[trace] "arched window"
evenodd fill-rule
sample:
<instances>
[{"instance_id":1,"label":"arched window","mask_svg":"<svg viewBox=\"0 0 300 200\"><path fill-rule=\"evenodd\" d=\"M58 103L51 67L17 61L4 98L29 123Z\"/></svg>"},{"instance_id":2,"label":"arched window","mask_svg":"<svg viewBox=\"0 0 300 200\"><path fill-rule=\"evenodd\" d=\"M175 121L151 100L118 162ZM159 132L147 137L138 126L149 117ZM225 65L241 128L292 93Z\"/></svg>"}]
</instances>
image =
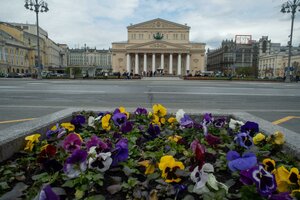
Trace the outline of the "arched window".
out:
<instances>
[{"instance_id":1,"label":"arched window","mask_svg":"<svg viewBox=\"0 0 300 200\"><path fill-rule=\"evenodd\" d=\"M19 69L17 69L17 73L19 73Z\"/></svg>"}]
</instances>

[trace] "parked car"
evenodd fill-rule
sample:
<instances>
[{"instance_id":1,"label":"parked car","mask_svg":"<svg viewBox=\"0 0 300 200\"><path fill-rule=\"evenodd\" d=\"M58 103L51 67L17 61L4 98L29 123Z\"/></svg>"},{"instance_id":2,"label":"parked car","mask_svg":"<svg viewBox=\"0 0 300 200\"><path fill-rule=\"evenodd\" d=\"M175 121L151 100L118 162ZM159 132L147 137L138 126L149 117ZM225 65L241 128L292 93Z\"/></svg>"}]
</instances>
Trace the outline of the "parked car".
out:
<instances>
[{"instance_id":1,"label":"parked car","mask_svg":"<svg viewBox=\"0 0 300 200\"><path fill-rule=\"evenodd\" d=\"M13 72L11 72L7 74L6 77L9 78L22 78L23 76L21 74Z\"/></svg>"}]
</instances>

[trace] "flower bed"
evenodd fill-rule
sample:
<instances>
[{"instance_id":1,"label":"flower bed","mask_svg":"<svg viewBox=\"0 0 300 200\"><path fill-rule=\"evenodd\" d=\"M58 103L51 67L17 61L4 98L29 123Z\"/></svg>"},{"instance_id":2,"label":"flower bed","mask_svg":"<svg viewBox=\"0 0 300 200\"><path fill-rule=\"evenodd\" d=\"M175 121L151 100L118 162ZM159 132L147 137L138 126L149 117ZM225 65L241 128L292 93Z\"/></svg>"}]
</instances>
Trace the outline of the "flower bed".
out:
<instances>
[{"instance_id":1,"label":"flower bed","mask_svg":"<svg viewBox=\"0 0 300 200\"><path fill-rule=\"evenodd\" d=\"M74 113L73 119L69 122L55 125L45 133L37 133L26 137L24 150L16 154L8 161L1 163L0 172L0 196L5 199L14 199L18 198L29 199L75 199L178 199L289 199L296 198L299 192L300 178L298 169L300 164L280 151L285 138L282 133L276 132L270 136L260 133L258 124L249 121L244 123L227 117L213 116L208 113L202 116L190 116L179 110L175 115L167 114L167 109L157 103L150 112L143 108L137 108L134 113L129 113L122 107L116 109L112 112L104 112L100 113L86 112Z\"/></svg>"}]
</instances>

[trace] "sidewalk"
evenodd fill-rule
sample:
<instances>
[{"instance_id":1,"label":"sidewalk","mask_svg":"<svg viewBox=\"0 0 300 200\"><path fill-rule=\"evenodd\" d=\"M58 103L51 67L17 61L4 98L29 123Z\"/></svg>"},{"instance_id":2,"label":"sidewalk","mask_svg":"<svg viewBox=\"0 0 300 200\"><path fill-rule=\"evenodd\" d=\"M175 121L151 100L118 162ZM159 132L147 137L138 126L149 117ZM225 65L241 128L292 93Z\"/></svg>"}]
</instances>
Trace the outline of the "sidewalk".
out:
<instances>
[{"instance_id":1,"label":"sidewalk","mask_svg":"<svg viewBox=\"0 0 300 200\"><path fill-rule=\"evenodd\" d=\"M160 76L162 77L158 76L160 77L144 77L140 80L145 80L149 81L147 80L156 81L162 81L166 80L164 81L168 81L175 80L173 81L184 80L182 79L181 78L176 76L168 77Z\"/></svg>"}]
</instances>

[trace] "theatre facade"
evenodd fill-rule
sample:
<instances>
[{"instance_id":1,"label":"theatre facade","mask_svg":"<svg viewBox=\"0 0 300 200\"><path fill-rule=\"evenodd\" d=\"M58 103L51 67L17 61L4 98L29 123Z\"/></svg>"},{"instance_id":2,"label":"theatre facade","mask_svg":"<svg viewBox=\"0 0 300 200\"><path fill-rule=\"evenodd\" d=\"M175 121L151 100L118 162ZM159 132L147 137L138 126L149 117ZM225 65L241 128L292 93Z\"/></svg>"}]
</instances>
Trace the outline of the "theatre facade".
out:
<instances>
[{"instance_id":1,"label":"theatre facade","mask_svg":"<svg viewBox=\"0 0 300 200\"><path fill-rule=\"evenodd\" d=\"M137 24L131 25L127 27L128 39L126 42L112 42L112 65L113 71L122 73L127 72L135 74L144 75L152 73L177 76L193 74L197 71L204 71L205 61L205 43L190 42L190 28L189 26L176 23L159 18L156 19Z\"/></svg>"}]
</instances>

